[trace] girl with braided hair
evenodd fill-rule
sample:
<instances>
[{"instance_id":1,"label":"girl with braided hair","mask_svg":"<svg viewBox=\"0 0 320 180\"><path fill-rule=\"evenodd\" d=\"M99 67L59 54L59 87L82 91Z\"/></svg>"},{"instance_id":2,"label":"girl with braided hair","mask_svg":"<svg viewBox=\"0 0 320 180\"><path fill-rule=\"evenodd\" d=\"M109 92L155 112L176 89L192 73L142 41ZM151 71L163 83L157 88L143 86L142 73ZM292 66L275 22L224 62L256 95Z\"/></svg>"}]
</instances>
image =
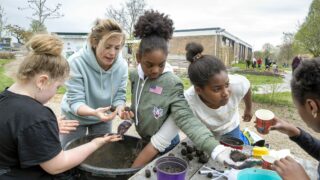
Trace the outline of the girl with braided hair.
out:
<instances>
[{"instance_id":1,"label":"girl with braided hair","mask_svg":"<svg viewBox=\"0 0 320 180\"><path fill-rule=\"evenodd\" d=\"M228 74L225 65L216 57L208 55L203 55L202 53L204 49L202 45L197 43L190 43L186 45L186 57L190 64L188 68L188 73L190 80L193 85L185 92L185 96L195 116L203 122L213 133L216 137L218 139L223 136L232 136L246 141L239 127L240 122L239 105L242 99L244 101L245 105L243 116L243 120L247 122L251 120L252 116L252 106L250 82L244 76L238 75L232 75Z\"/></svg>"}]
</instances>

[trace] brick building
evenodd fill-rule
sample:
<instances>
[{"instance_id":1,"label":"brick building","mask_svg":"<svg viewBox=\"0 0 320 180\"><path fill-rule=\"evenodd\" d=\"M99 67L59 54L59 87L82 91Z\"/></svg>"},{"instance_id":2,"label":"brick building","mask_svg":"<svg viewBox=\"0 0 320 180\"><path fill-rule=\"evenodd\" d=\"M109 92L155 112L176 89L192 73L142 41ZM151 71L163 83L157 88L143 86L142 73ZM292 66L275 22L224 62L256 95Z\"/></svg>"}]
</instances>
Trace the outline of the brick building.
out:
<instances>
[{"instance_id":1,"label":"brick building","mask_svg":"<svg viewBox=\"0 0 320 180\"><path fill-rule=\"evenodd\" d=\"M184 66L183 63L187 63L178 61L185 59L185 47L188 42L196 42L201 43L204 47L204 54L208 54L213 55L219 57L227 66L239 60L251 59L252 53L252 46L233 35L223 29L219 28L204 28L200 29L193 29L175 30L173 34L173 38L169 41L169 59L179 60L171 63L178 63L177 66ZM84 32L79 33L69 32L55 32L64 42L64 52L68 57L68 53L72 53L80 49L83 45L83 44L87 39L88 33ZM140 40L127 40L125 46L123 50L124 57L134 59L134 55L130 55L135 52L132 52L128 48L129 46L136 47ZM137 50L135 48L132 51Z\"/></svg>"},{"instance_id":2,"label":"brick building","mask_svg":"<svg viewBox=\"0 0 320 180\"><path fill-rule=\"evenodd\" d=\"M193 29L175 30L172 38L170 42L170 55L176 55L178 56L185 55L185 47L188 42L194 42L201 43L204 47L204 54L208 54L213 55L219 57L227 66L239 60L251 59L252 55L252 46L235 36L221 28L203 28L201 29Z\"/></svg>"}]
</instances>

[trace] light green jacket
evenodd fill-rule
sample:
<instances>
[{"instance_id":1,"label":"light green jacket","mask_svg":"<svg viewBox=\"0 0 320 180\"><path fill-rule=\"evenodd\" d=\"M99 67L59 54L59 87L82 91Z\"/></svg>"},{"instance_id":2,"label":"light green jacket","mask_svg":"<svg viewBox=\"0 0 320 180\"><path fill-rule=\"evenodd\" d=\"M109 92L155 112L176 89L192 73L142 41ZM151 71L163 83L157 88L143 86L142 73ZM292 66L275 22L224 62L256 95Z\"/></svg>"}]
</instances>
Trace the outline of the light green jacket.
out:
<instances>
[{"instance_id":1,"label":"light green jacket","mask_svg":"<svg viewBox=\"0 0 320 180\"><path fill-rule=\"evenodd\" d=\"M149 140L161 127L168 117L171 114L176 124L195 144L199 148L210 154L214 148L218 143L211 132L206 127L203 123L194 116L184 96L184 89L181 80L171 72L165 72L159 77L153 80L145 79L141 79L138 74L137 70L135 70L130 72L129 78L131 82L132 104L131 108L135 115L134 119L137 131L142 138Z\"/></svg>"}]
</instances>

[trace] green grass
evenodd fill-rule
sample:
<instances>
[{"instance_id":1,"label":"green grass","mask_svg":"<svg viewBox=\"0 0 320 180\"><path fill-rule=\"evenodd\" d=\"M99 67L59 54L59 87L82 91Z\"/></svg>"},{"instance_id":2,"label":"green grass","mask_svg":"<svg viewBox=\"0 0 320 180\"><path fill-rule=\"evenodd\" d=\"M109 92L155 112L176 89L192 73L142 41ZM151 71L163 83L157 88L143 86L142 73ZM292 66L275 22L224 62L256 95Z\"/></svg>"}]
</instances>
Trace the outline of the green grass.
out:
<instances>
[{"instance_id":1,"label":"green grass","mask_svg":"<svg viewBox=\"0 0 320 180\"><path fill-rule=\"evenodd\" d=\"M253 102L266 104L277 105L281 105L288 106L292 107L293 105L292 97L291 96L291 92L274 92L276 93L264 94L253 94L253 96L252 98Z\"/></svg>"},{"instance_id":2,"label":"green grass","mask_svg":"<svg viewBox=\"0 0 320 180\"><path fill-rule=\"evenodd\" d=\"M282 81L284 80L280 77L270 76L257 75L245 74L240 74L244 76L250 81L251 85L255 85L272 84L276 84L284 82Z\"/></svg>"},{"instance_id":3,"label":"green grass","mask_svg":"<svg viewBox=\"0 0 320 180\"><path fill-rule=\"evenodd\" d=\"M230 65L233 67L237 67L241 69L239 70L247 70L246 65L244 61L241 61L238 63ZM278 64L278 68L279 72L287 71L291 71L291 67L284 68L281 64ZM264 72L265 70L265 66L263 63L260 69L259 69L257 64L256 67L254 71L260 72ZM250 66L249 70L253 70L251 63ZM269 71L272 71L272 67L270 68L271 70Z\"/></svg>"},{"instance_id":4,"label":"green grass","mask_svg":"<svg viewBox=\"0 0 320 180\"><path fill-rule=\"evenodd\" d=\"M181 78L182 81L184 86L184 90L186 90L191 86L192 86L191 82L190 82L189 78Z\"/></svg>"},{"instance_id":5,"label":"green grass","mask_svg":"<svg viewBox=\"0 0 320 180\"><path fill-rule=\"evenodd\" d=\"M126 91L127 89L126 94L126 101L127 103L131 103L131 84L129 80L127 84L127 88Z\"/></svg>"},{"instance_id":6,"label":"green grass","mask_svg":"<svg viewBox=\"0 0 320 180\"><path fill-rule=\"evenodd\" d=\"M10 62L12 60L10 59L0 59L0 91L2 91L7 87L11 86L14 82L15 81L11 78L5 75L5 72L4 65Z\"/></svg>"},{"instance_id":7,"label":"green grass","mask_svg":"<svg viewBox=\"0 0 320 180\"><path fill-rule=\"evenodd\" d=\"M57 94L64 94L66 92L66 88L67 87L63 86L61 87L57 90Z\"/></svg>"},{"instance_id":8,"label":"green grass","mask_svg":"<svg viewBox=\"0 0 320 180\"><path fill-rule=\"evenodd\" d=\"M232 67L237 67L241 69L242 70L246 69L246 64L242 62L239 63L233 64L232 63Z\"/></svg>"}]
</instances>

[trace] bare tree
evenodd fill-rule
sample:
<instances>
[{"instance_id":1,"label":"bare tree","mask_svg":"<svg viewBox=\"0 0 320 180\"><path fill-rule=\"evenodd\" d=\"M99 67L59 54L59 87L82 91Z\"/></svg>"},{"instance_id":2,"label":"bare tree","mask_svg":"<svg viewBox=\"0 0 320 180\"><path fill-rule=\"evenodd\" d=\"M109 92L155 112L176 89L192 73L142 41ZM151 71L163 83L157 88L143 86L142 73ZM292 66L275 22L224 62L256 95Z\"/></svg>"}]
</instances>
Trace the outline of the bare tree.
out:
<instances>
[{"instance_id":1,"label":"bare tree","mask_svg":"<svg viewBox=\"0 0 320 180\"><path fill-rule=\"evenodd\" d=\"M5 14L6 16L6 14L3 7L0 5L0 39L2 36L2 34L4 30L6 22Z\"/></svg>"},{"instance_id":2,"label":"bare tree","mask_svg":"<svg viewBox=\"0 0 320 180\"><path fill-rule=\"evenodd\" d=\"M33 33L30 31L28 31L17 25L12 25L10 24L5 27L5 28L12 36L16 38L19 44L23 44L29 40Z\"/></svg>"},{"instance_id":3,"label":"bare tree","mask_svg":"<svg viewBox=\"0 0 320 180\"><path fill-rule=\"evenodd\" d=\"M146 3L145 0L128 0L124 3L126 4L121 4L121 8L117 9L112 6L111 6L108 8L107 9L106 15L108 18L112 18L114 19L123 26L124 29L129 36L129 38L132 38L132 36L134 25L138 19L140 15L142 15L144 12L146 7Z\"/></svg>"},{"instance_id":4,"label":"bare tree","mask_svg":"<svg viewBox=\"0 0 320 180\"><path fill-rule=\"evenodd\" d=\"M38 32L40 30L46 29L45 26L45 22L47 19L51 19L63 17L63 13L62 15L59 11L61 8L62 4L58 3L59 4L56 4L54 8L50 8L46 5L47 1L48 0L28 0L28 6L23 8L20 7L17 9L22 10L29 9L33 10L33 13L31 18L30 19L32 20L31 24L31 28L35 27L36 28L31 30L34 32Z\"/></svg>"}]
</instances>

